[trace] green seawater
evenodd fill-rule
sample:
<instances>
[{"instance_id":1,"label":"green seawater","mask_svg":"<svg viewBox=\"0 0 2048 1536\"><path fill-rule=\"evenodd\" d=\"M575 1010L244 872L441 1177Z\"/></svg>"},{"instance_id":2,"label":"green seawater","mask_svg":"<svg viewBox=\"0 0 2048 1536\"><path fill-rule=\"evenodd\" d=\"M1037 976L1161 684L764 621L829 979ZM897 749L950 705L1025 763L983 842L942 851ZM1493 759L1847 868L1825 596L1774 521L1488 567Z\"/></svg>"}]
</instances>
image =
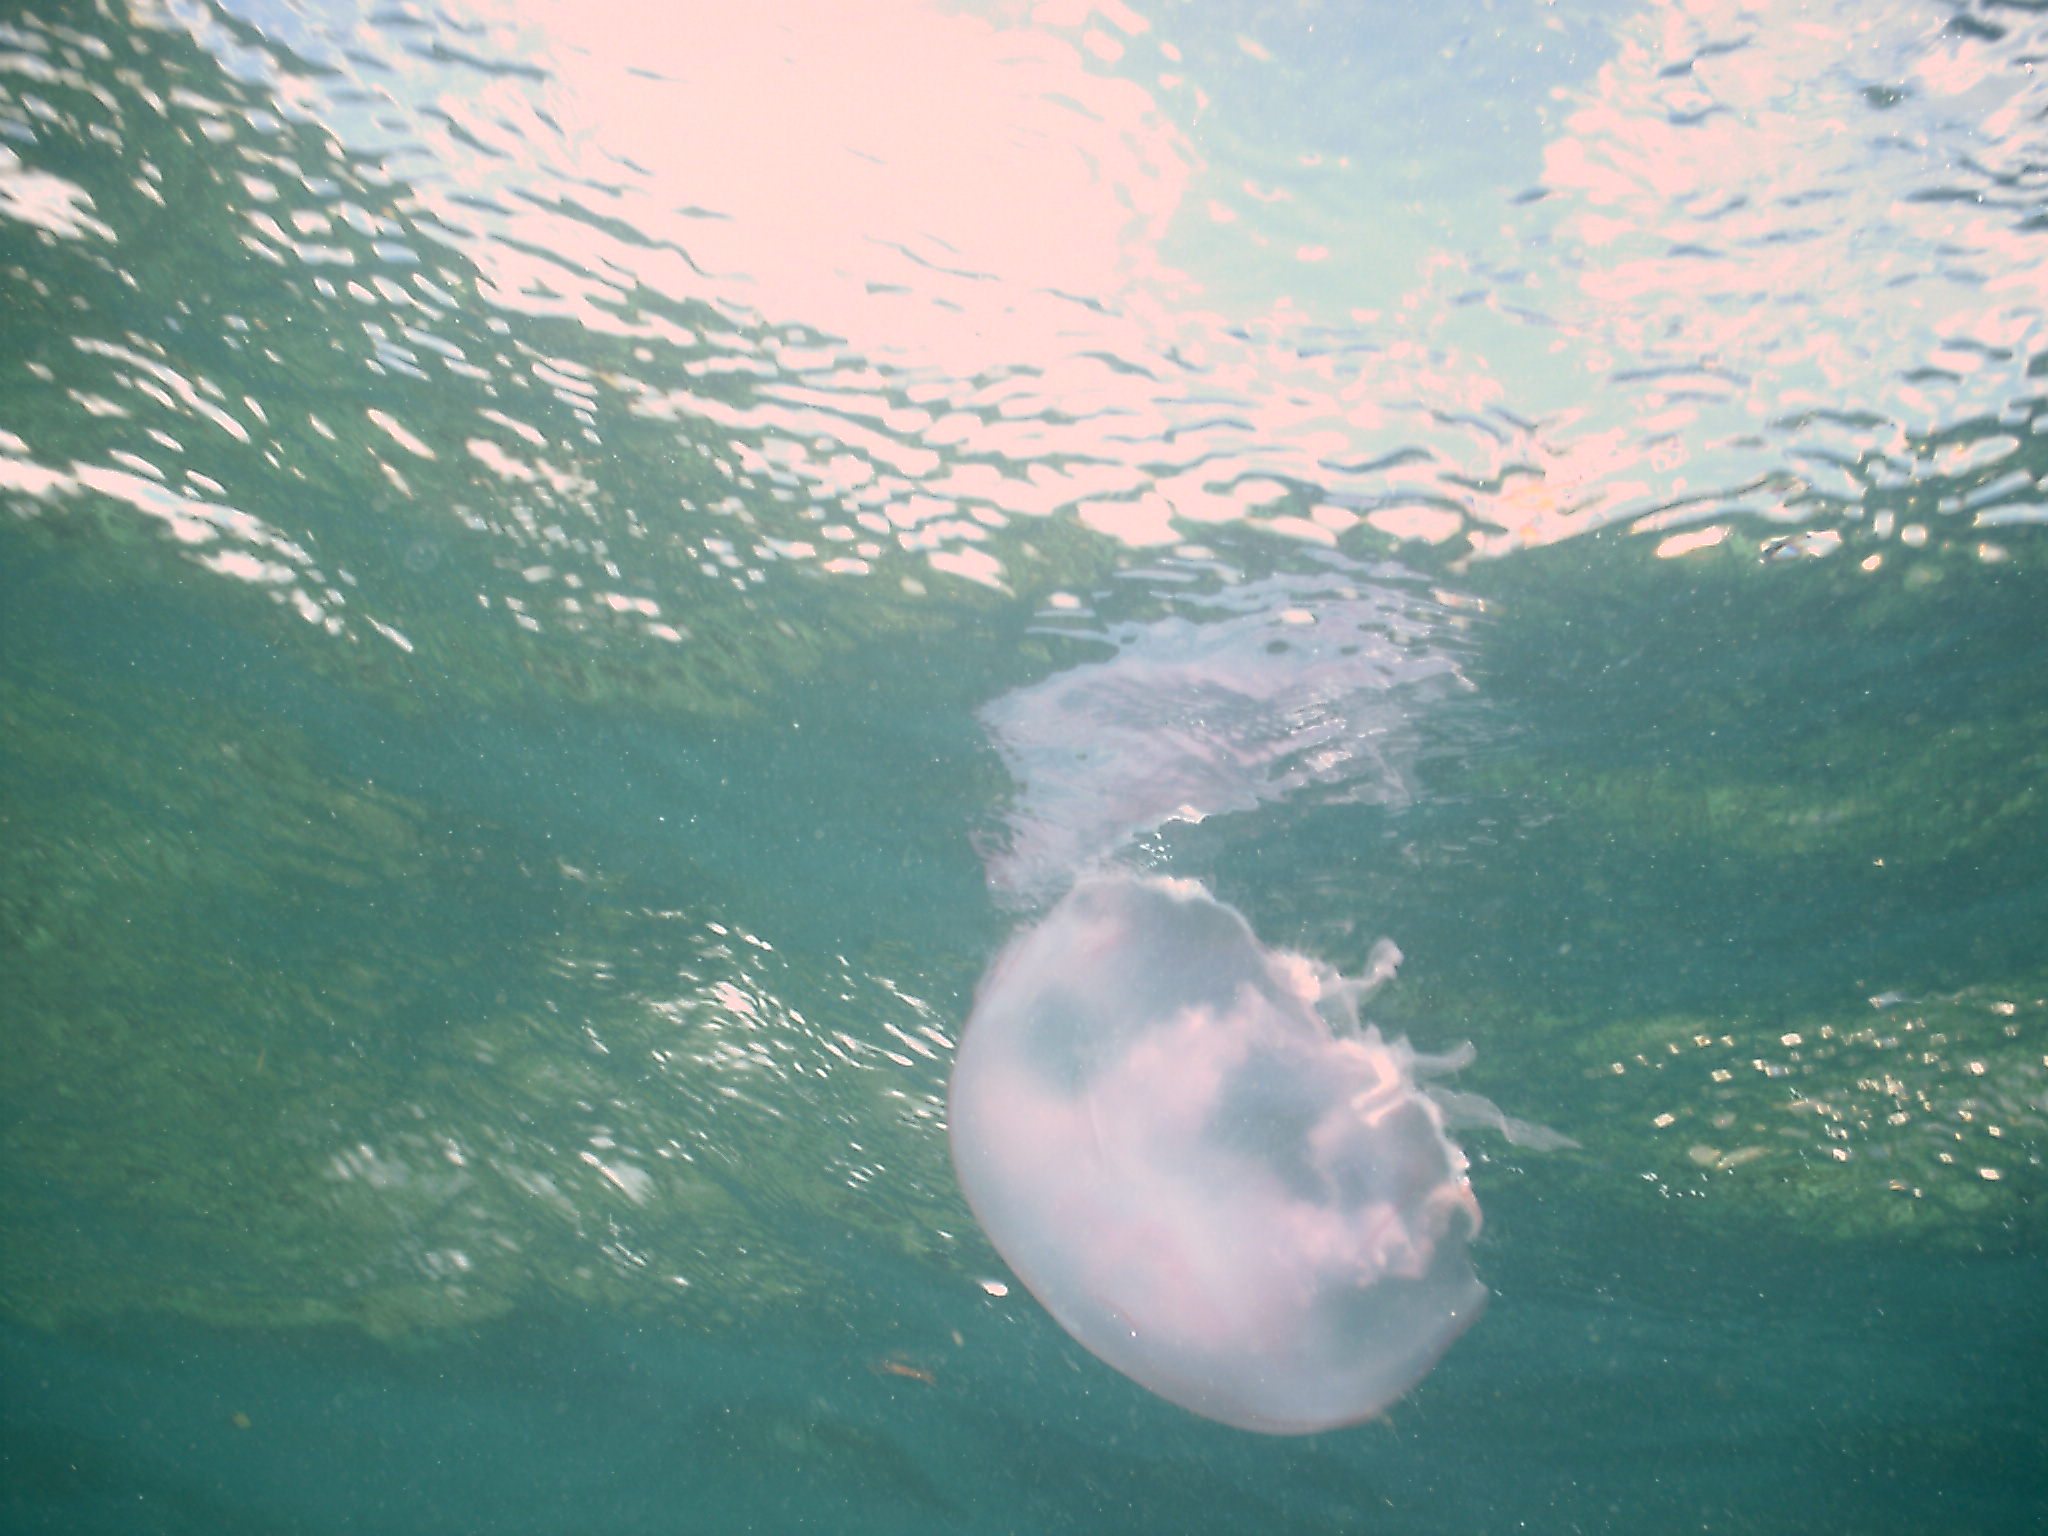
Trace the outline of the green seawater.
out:
<instances>
[{"instance_id":1,"label":"green seawater","mask_svg":"<svg viewBox=\"0 0 2048 1536\"><path fill-rule=\"evenodd\" d=\"M1721 290L1722 348L1676 384L1645 382L1679 322L1598 319L1565 291L1568 163L1497 147L1624 92L1663 11L1429 21L1155 9L1146 30L947 12L929 67L955 69L991 36L1110 126L1138 81L1157 95L1101 156L1153 154L1120 188L1153 229L1128 287L951 271L929 182L882 210L915 260L865 273L788 229L712 171L768 125L658 151L705 183L654 187L652 128L606 119L565 15L198 4L23 7L0 26L0 1528L28 1532L2012 1532L2048 1509L2048 508L2048 324L2023 275L2046 269L2025 8L1961 10L1945 32L1872 31L1845 185L1889 167L1947 58L1988 168L1898 193L1897 207L1985 210L1949 232L1940 291L1788 276L1775 322L1831 374L1827 398L1755 334ZM1255 592L1357 593L1394 593L1449 684L1399 696L1386 780L1318 758L1289 789L1134 822L1101 856L1206 881L1270 942L1357 972L1382 933L1407 957L1373 1014L1427 1051L1474 1043L1458 1085L1579 1144L1541 1153L1468 1131L1488 1313L1386 1420L1301 1440L1239 1434L1153 1399L1076 1346L1005 1271L952 1182L946 1073L984 966L1035 905L988 877L1029 822L1207 753L1230 766L1361 705L1341 692L1247 728L1220 703L1161 711L1156 757L1121 775L1079 740L1032 784L991 742L987 707ZM1919 251L1862 205L1822 218L1789 193L1753 238ZM1761 13L1746 41L1695 39L1700 78L1746 124L1811 103L1746 99L1712 61L1792 48L1793 22ZM673 45L717 74L791 54L817 98L804 17L764 45L708 30ZM841 133L828 112L810 127L824 168L889 162L886 112ZM1275 263L1385 229L1385 242L1319 287ZM1421 393L1360 409L1350 370L1387 367ZM881 85L923 67L902 32L875 21ZM1617 470L1563 445L1610 431L1650 449ZM692 256L670 217L760 240ZM1947 298L1923 357L1888 326ZM1382 82L1383 108L1344 115L1346 70ZM630 48L595 78L668 90ZM1442 264L1517 217L1519 246ZM1403 137L1458 87L1478 110ZM1035 166L1044 121L992 138ZM1241 222L1195 215L1251 178ZM1144 201L1185 173L1185 217Z\"/></svg>"}]
</instances>

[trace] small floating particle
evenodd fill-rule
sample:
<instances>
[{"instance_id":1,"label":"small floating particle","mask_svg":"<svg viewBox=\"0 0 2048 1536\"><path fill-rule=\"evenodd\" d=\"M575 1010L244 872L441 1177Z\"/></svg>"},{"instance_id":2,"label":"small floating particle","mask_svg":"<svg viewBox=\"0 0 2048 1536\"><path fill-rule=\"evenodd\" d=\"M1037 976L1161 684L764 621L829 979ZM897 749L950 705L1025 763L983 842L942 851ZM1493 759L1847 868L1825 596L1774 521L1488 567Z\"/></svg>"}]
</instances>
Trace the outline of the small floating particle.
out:
<instances>
[{"instance_id":1,"label":"small floating particle","mask_svg":"<svg viewBox=\"0 0 2048 1536\"><path fill-rule=\"evenodd\" d=\"M1758 1145L1750 1145L1731 1151L1722 1156L1715 1165L1718 1170L1729 1170L1764 1156L1771 1149Z\"/></svg>"},{"instance_id":2,"label":"small floating particle","mask_svg":"<svg viewBox=\"0 0 2048 1536\"><path fill-rule=\"evenodd\" d=\"M933 1373L899 1354L892 1354L872 1363L871 1368L877 1375L890 1375L917 1381L928 1386L937 1386L937 1380Z\"/></svg>"},{"instance_id":3,"label":"small floating particle","mask_svg":"<svg viewBox=\"0 0 2048 1536\"><path fill-rule=\"evenodd\" d=\"M1817 558L1833 553L1843 542L1841 534L1833 530L1809 530L1769 541L1762 546L1759 557L1762 561L1776 563L1804 558Z\"/></svg>"}]
</instances>

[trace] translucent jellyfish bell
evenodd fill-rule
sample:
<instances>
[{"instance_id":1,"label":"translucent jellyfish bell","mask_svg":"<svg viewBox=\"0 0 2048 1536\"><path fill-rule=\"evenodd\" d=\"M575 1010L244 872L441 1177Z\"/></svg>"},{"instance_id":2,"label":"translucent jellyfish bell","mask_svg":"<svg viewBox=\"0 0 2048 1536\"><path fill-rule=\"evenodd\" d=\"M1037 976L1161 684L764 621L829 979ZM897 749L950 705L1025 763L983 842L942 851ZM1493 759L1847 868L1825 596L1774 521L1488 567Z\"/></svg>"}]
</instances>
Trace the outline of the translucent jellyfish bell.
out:
<instances>
[{"instance_id":1,"label":"translucent jellyfish bell","mask_svg":"<svg viewBox=\"0 0 2048 1536\"><path fill-rule=\"evenodd\" d=\"M1186 1409L1241 1428L1279 1434L1315 1432L1369 1418L1413 1387L1486 1302L1466 1249L1481 1224L1462 1153L1446 1134L1444 1109L1418 1084L1418 1073L1460 1065L1469 1055L1432 1060L1354 1020L1357 997L1390 975L1399 953L1384 945L1362 983L1344 983L1321 965L1262 947L1243 917L1192 882L1113 875L1086 879L1002 953L985 977L951 1077L949 1115L956 1172L983 1227L1018 1276L1077 1341L1127 1376ZM1503 1128L1547 1137L1466 1094L1461 1107Z\"/></svg>"}]
</instances>

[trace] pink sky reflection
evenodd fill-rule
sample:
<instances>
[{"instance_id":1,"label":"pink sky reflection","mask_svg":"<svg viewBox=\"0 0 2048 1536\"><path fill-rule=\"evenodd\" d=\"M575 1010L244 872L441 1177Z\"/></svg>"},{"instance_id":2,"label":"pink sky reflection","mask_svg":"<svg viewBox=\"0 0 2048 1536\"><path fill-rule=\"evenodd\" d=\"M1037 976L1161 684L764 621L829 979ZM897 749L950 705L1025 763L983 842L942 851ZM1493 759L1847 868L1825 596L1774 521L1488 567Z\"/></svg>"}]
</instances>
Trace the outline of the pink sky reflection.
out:
<instances>
[{"instance_id":1,"label":"pink sky reflection","mask_svg":"<svg viewBox=\"0 0 2048 1536\"><path fill-rule=\"evenodd\" d=\"M1180 72L1147 74L1132 46L1151 31L1140 11L1073 0L994 21L905 0L849 8L810 0L656 13L622 0L518 0L517 15L550 39L546 110L561 127L556 186L527 186L511 238L479 242L501 303L575 313L594 329L623 327L604 302L636 284L826 338L806 349L766 343L737 404L699 387L636 386L642 407L759 439L749 469L891 527L900 548L954 558L1012 517L1070 516L1135 548L1176 543L1218 522L1262 523L1296 538L1333 543L1352 514L1243 486L1325 485L1383 533L1499 553L1675 506L1776 515L1804 491L1852 492L1828 466L2020 393L2026 356L2047 348L2048 260L2012 217L1969 200L1925 201L1960 148L1990 159L2043 108L2043 87L1988 42L1952 36L1904 4L1658 0L1619 25L1614 55L1564 98L1542 160L1546 201L1503 217L1504 251L1439 251L1393 309L1326 313L1373 234L1300 247L1300 292L1273 292L1263 313L1221 313L1199 273L1171 270L1158 254L1170 229L1306 195L1210 166L1181 126L1202 112ZM1773 422L1815 410L1882 414L1894 429L1807 427L1822 449L1788 463ZM479 137L506 104L489 93L439 105ZM1368 345L1316 355L1307 343L1336 317ZM1001 560L984 548L969 572L1000 585ZM1865 90L1885 82L1907 95L1882 113ZM1504 283L1487 266L1511 255L1525 275ZM617 224L558 214L563 198ZM1244 68L1276 68L1254 39Z\"/></svg>"},{"instance_id":2,"label":"pink sky reflection","mask_svg":"<svg viewBox=\"0 0 2048 1536\"><path fill-rule=\"evenodd\" d=\"M1389 268L1374 206L1312 208L1328 183L1229 158L1235 119L1216 72L1302 70L1258 38L1197 70L1141 8L1076 0L974 14L911 0L652 8L627 0L478 0L453 19L467 55L535 61L539 70L491 72L449 63L410 34L358 28L319 74L279 73L278 102L349 134L373 117L424 217L476 263L485 296L509 316L558 318L633 344L633 363L599 375L569 347L532 371L577 409L599 392L728 445L738 501L791 511L732 552L735 582L790 560L845 574L938 572L1003 588L1013 520L1069 518L1140 552L1215 540L1233 524L1340 548L1359 526L1460 554L1498 555L1624 521L1667 540L1686 523L1798 522L1815 495L1855 509L1869 490L1919 473L1917 438L1974 417L2022 420L2029 359L2048 352L2048 250L2008 179L2039 163L2048 108L2048 17L2001 12L2002 39L1957 34L1907 0L1651 0L1613 28L1613 47L1526 124L1543 142L1540 200L1500 204L1496 235ZM386 479L409 496L408 462L457 456L514 487L583 485L582 448L494 410L454 442L391 412ZM443 296L425 274L337 276L366 312L430 348ZM327 272L338 257L309 209L284 220L256 206L242 235L253 251ZM1942 505L1969 512L1978 485L2006 484L2000 519L2030 519L2043 488L1995 463L1974 467ZM1268 244L1263 290L1237 281L1233 261ZM6 449L16 479L78 474ZM1331 123L1375 108L1331 96ZM1422 200L1475 195L1420 181ZM103 239L58 223L51 238ZM52 181L37 207L72 196Z\"/></svg>"}]
</instances>

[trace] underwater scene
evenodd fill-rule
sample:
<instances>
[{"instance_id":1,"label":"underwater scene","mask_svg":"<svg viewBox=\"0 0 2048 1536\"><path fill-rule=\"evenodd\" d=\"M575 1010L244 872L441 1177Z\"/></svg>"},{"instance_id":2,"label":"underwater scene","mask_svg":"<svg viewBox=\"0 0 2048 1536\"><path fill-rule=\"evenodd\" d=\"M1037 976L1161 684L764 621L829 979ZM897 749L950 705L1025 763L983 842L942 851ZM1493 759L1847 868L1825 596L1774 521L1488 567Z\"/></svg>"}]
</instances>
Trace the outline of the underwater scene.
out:
<instances>
[{"instance_id":1,"label":"underwater scene","mask_svg":"<svg viewBox=\"0 0 2048 1536\"><path fill-rule=\"evenodd\" d=\"M0 22L0 1531L128 1536L655 1536L659 1533L2001 1533L2048 1528L2048 18L2039 0L839 0L18 0Z\"/></svg>"}]
</instances>

